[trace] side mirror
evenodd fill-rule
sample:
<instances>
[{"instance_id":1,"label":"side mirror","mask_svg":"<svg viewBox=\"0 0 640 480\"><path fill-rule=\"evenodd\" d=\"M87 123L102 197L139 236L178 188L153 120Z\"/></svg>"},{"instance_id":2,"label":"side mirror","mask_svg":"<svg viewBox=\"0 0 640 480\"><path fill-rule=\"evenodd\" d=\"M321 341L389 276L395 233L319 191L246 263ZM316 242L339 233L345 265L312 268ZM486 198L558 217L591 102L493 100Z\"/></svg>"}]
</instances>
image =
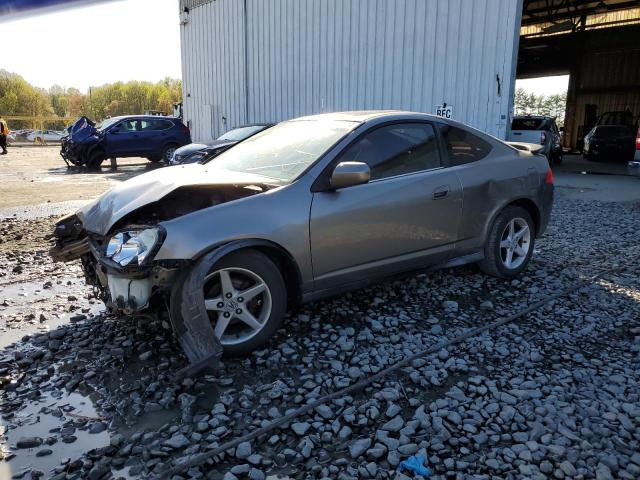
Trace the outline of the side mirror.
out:
<instances>
[{"instance_id":1,"label":"side mirror","mask_svg":"<svg viewBox=\"0 0 640 480\"><path fill-rule=\"evenodd\" d=\"M369 166L365 163L361 162L340 162L335 168L331 176L330 184L333 189L337 189L366 183L369 182L371 174Z\"/></svg>"}]
</instances>

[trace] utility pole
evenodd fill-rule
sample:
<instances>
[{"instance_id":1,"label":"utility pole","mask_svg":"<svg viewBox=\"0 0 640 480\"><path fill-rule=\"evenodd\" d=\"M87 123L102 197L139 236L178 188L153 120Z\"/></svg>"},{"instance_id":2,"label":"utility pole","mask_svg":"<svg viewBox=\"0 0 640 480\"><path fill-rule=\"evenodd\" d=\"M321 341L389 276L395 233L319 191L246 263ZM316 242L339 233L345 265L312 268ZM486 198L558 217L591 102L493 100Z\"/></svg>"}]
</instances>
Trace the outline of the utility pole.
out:
<instances>
[{"instance_id":1,"label":"utility pole","mask_svg":"<svg viewBox=\"0 0 640 480\"><path fill-rule=\"evenodd\" d=\"M90 85L89 87L90 105L91 114L95 122L95 114L93 109L92 96L92 89Z\"/></svg>"}]
</instances>

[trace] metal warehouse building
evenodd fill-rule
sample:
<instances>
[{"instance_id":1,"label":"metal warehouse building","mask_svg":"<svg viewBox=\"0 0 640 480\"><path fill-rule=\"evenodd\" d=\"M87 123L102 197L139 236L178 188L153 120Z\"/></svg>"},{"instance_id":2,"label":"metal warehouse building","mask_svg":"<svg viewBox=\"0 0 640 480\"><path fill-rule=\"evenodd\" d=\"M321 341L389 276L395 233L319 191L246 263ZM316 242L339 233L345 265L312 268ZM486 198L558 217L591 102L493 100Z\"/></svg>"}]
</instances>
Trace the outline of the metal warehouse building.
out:
<instances>
[{"instance_id":1,"label":"metal warehouse building","mask_svg":"<svg viewBox=\"0 0 640 480\"><path fill-rule=\"evenodd\" d=\"M236 126L249 123L272 122L303 115L329 111L367 109L402 109L433 113L446 103L453 118L504 139L510 124L515 78L570 74L567 105L565 146L574 148L602 114L612 111L631 111L636 119L640 116L640 2L627 0L180 0L184 116L195 140L208 140Z\"/></svg>"},{"instance_id":2,"label":"metal warehouse building","mask_svg":"<svg viewBox=\"0 0 640 480\"><path fill-rule=\"evenodd\" d=\"M206 140L240 124L275 121L318 112L364 109L405 109L433 113L436 106L446 104L452 108L453 117L499 137L504 137L512 101L522 0L181 0L184 119L189 122L194 140Z\"/></svg>"}]
</instances>

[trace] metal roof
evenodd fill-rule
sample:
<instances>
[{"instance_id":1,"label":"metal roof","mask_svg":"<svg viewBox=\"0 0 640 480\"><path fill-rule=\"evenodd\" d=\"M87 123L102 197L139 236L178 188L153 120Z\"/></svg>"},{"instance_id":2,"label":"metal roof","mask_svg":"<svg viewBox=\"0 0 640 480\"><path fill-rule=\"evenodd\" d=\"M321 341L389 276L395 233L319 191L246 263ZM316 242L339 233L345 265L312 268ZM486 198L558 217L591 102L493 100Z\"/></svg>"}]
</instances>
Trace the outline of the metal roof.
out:
<instances>
[{"instance_id":1,"label":"metal roof","mask_svg":"<svg viewBox=\"0 0 640 480\"><path fill-rule=\"evenodd\" d=\"M640 7L640 1L636 0L524 0L522 19L522 25L529 25L543 23L561 23L569 21L577 24L580 18L585 15L600 14Z\"/></svg>"}]
</instances>

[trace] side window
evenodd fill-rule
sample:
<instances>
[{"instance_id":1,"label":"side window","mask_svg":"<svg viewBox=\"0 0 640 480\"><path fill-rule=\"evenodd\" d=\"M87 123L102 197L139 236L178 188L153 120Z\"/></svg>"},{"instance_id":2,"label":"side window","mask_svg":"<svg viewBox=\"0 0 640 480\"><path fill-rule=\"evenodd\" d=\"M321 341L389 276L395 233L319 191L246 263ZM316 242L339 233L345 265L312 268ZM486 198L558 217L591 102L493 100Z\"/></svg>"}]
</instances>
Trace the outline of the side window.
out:
<instances>
[{"instance_id":1,"label":"side window","mask_svg":"<svg viewBox=\"0 0 640 480\"><path fill-rule=\"evenodd\" d=\"M122 132L129 132L134 131L136 130L135 125L136 121L132 120L126 120L122 122L118 125L118 130Z\"/></svg>"},{"instance_id":2,"label":"side window","mask_svg":"<svg viewBox=\"0 0 640 480\"><path fill-rule=\"evenodd\" d=\"M376 180L436 168L441 166L440 156L433 126L429 124L414 123L416 124L396 124L378 128L366 134L347 149L340 157L340 161L357 161L367 163L371 170L371 179Z\"/></svg>"},{"instance_id":3,"label":"side window","mask_svg":"<svg viewBox=\"0 0 640 480\"><path fill-rule=\"evenodd\" d=\"M169 121L165 120L151 120L146 123L148 124L147 125L146 130L151 130L156 131L165 130L170 128L174 125Z\"/></svg>"},{"instance_id":4,"label":"side window","mask_svg":"<svg viewBox=\"0 0 640 480\"><path fill-rule=\"evenodd\" d=\"M489 143L477 136L465 130L455 127L446 125L442 127L442 133L445 145L449 155L451 166L463 165L477 161L482 159L488 155L492 148Z\"/></svg>"}]
</instances>

